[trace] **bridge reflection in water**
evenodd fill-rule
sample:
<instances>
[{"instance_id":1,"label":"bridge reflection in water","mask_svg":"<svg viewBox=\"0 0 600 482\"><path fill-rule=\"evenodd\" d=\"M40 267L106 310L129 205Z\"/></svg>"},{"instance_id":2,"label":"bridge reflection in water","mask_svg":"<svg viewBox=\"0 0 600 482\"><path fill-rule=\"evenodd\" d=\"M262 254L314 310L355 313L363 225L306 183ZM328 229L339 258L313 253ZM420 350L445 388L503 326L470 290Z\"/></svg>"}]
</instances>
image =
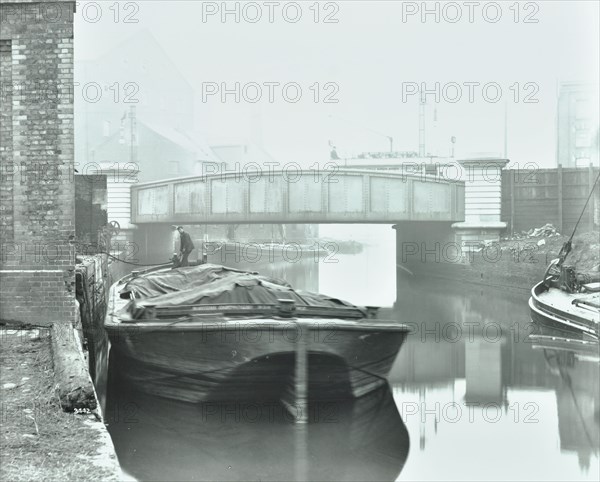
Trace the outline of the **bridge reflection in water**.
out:
<instances>
[{"instance_id":1,"label":"bridge reflection in water","mask_svg":"<svg viewBox=\"0 0 600 482\"><path fill-rule=\"evenodd\" d=\"M390 388L359 400L322 408L304 428L294 424L281 408L260 409L233 405L190 406L130 395L123 391L109 393L108 422L123 469L144 480L174 479L197 480L350 480L521 479L533 478L598 479L599 429L599 380L598 347L569 341L559 346L542 337L532 339L526 291L504 292L448 282L421 281L397 275L388 268L394 245L392 238L388 246L367 246L360 255L337 255L337 264L316 263L309 257L301 263L255 263L244 267L291 280L297 288L315 290L349 299L364 304L389 304L381 310L381 316L413 324L414 334L408 337L390 374ZM362 290L358 300L350 285L360 277ZM342 283L340 274L353 272L353 277ZM330 423L325 419L336 413L336 422ZM263 421L252 421L261 412Z\"/></svg>"},{"instance_id":2,"label":"bridge reflection in water","mask_svg":"<svg viewBox=\"0 0 600 482\"><path fill-rule=\"evenodd\" d=\"M394 310L399 319L413 324L414 332L404 345L390 375L395 399L411 435L413 450L401 478L407 480L488 478L493 467L493 478L526 480L536 478L583 479L596 480L599 474L600 420L598 344L582 343L580 339L558 343L530 322L527 304L528 292L507 292L447 282L415 281L400 277L398 281L398 296ZM445 467L443 473L429 464L433 457Z\"/></svg>"}]
</instances>

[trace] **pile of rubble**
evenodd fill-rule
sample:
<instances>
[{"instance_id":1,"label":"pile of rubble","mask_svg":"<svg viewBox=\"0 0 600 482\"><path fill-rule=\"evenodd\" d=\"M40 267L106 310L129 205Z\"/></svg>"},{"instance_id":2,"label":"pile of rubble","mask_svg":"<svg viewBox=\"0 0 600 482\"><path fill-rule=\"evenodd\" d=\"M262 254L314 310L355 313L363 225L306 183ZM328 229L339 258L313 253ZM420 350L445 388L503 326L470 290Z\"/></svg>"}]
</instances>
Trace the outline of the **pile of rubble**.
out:
<instances>
[{"instance_id":1,"label":"pile of rubble","mask_svg":"<svg viewBox=\"0 0 600 482\"><path fill-rule=\"evenodd\" d=\"M511 236L502 239L507 240L517 240L522 239L537 238L541 237L545 238L550 237L561 236L556 227L549 223L546 224L538 228L533 228L527 231L522 231Z\"/></svg>"}]
</instances>

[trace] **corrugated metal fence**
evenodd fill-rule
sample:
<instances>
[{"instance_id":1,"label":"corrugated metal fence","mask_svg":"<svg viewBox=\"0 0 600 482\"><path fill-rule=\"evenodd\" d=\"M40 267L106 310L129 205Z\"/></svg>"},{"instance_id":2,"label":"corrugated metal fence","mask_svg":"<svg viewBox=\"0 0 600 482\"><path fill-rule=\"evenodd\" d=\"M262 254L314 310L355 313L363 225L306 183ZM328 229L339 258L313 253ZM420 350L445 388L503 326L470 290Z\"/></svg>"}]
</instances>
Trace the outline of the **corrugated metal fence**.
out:
<instances>
[{"instance_id":1,"label":"corrugated metal fence","mask_svg":"<svg viewBox=\"0 0 600 482\"><path fill-rule=\"evenodd\" d=\"M549 223L553 224L562 234L570 234L579 217L598 174L598 167L580 168L564 168L560 167L552 169L533 169L503 170L502 175L502 221L506 222L508 233L516 233ZM583 232L598 229L600 204L600 182L594 190L594 194L582 218L577 232Z\"/></svg>"}]
</instances>

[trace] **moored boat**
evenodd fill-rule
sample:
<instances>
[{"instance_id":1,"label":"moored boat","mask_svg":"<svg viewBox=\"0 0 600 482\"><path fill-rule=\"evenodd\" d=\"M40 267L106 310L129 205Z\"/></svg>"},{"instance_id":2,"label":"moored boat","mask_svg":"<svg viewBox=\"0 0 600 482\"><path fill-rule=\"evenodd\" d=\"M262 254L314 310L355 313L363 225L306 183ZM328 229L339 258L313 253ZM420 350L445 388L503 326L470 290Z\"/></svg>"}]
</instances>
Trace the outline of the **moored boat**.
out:
<instances>
[{"instance_id":1,"label":"moored boat","mask_svg":"<svg viewBox=\"0 0 600 482\"><path fill-rule=\"evenodd\" d=\"M598 341L564 336L556 332L548 332L543 334L532 334L528 337L532 344L533 350L542 350L546 352L551 351L553 356L558 356L565 353L571 364L576 360L581 361L600 362L600 354Z\"/></svg>"},{"instance_id":2,"label":"moored boat","mask_svg":"<svg viewBox=\"0 0 600 482\"><path fill-rule=\"evenodd\" d=\"M289 405L313 398L329 398L360 397L384 385L389 371L409 331L405 325L375 319L373 308L361 308L331 297L295 290L284 281L217 265L205 265L175 269L160 267L129 275L111 287L105 327L111 342L111 357L117 356L120 376L146 393L189 402L270 398L277 397Z\"/></svg>"},{"instance_id":3,"label":"moored boat","mask_svg":"<svg viewBox=\"0 0 600 482\"><path fill-rule=\"evenodd\" d=\"M532 321L563 332L577 331L594 338L598 338L598 329L600 321L600 293L586 292L569 293L558 288L549 286L542 281L532 288L529 304Z\"/></svg>"},{"instance_id":4,"label":"moored boat","mask_svg":"<svg viewBox=\"0 0 600 482\"><path fill-rule=\"evenodd\" d=\"M533 321L559 331L576 332L594 339L598 340L600 320L600 265L595 266L592 270L587 272L577 271L575 267L566 265L565 261L572 249L572 241L581 220L600 178L599 172L569 239L563 245L559 253L558 258L553 260L547 268L541 281L532 288L529 303L531 316Z\"/></svg>"}]
</instances>

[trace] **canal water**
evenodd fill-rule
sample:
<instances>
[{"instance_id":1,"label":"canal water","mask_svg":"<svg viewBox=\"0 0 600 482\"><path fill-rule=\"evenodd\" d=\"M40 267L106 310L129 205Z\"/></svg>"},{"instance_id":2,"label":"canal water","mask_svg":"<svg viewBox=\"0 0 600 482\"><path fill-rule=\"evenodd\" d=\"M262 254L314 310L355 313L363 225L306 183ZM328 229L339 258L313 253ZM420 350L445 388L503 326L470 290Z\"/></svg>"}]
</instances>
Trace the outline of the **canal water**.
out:
<instances>
[{"instance_id":1,"label":"canal water","mask_svg":"<svg viewBox=\"0 0 600 482\"><path fill-rule=\"evenodd\" d=\"M308 424L296 424L288 411L272 402L190 405L138 394L119 384L114 376L109 388L106 419L123 470L139 480L499 480L599 480L599 376L598 347L575 342L558 344L548 338L537 336L539 330L529 322L526 290L503 291L458 283L421 280L395 267L394 232L388 227L371 227L361 234L356 227L348 234L366 244L361 254L290 255L284 260L240 260L231 264L288 279L295 287L341 297L357 304L382 306L380 316L406 322L412 329L390 373L388 387L354 401L340 403L324 402L310 407Z\"/></svg>"}]
</instances>

